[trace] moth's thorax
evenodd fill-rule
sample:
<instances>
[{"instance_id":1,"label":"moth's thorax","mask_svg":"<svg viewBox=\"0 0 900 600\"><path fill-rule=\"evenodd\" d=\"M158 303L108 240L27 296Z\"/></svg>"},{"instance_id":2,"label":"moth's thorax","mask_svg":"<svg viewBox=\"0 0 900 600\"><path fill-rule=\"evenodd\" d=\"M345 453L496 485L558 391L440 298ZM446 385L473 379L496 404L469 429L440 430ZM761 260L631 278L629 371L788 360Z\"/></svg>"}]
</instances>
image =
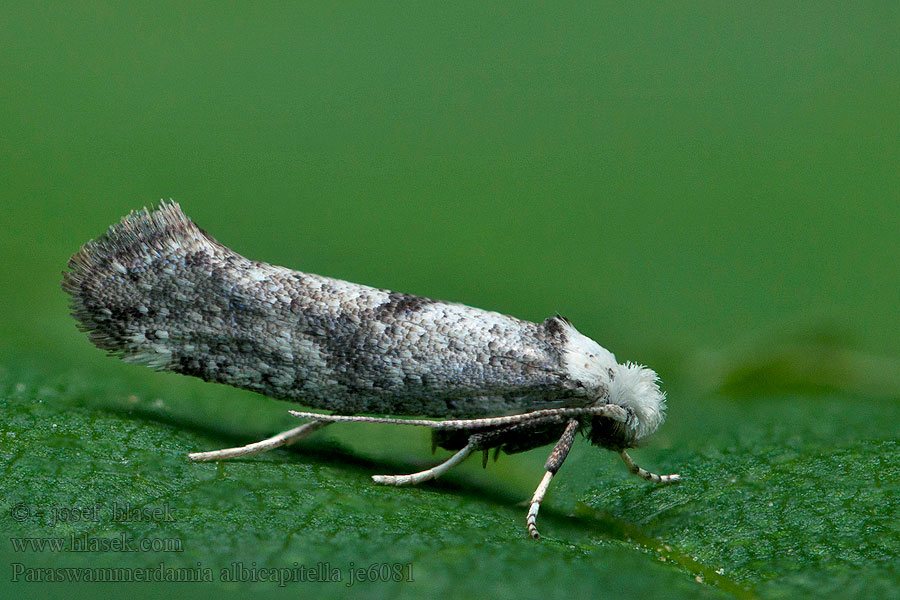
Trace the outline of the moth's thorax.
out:
<instances>
[{"instance_id":1,"label":"moth's thorax","mask_svg":"<svg viewBox=\"0 0 900 600\"><path fill-rule=\"evenodd\" d=\"M621 423L605 418L594 418L589 435L593 443L612 448L626 448L634 446L639 440L653 433L663 422L665 415L665 395L659 388L657 374L651 369L630 362L618 364L613 354L566 323L568 328L564 357L564 362L570 377L580 383L595 400L596 404L615 404L626 409L629 416L627 422Z\"/></svg>"}]
</instances>

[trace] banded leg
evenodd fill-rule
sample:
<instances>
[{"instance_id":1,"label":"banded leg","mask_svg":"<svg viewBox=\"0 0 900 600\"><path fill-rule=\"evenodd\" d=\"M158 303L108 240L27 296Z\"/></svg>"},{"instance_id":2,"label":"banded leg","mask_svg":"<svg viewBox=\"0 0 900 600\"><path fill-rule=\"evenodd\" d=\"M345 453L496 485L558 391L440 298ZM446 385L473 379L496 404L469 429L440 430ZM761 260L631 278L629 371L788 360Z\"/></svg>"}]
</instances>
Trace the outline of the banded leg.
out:
<instances>
[{"instance_id":1,"label":"banded leg","mask_svg":"<svg viewBox=\"0 0 900 600\"><path fill-rule=\"evenodd\" d=\"M540 535L536 527L536 521L540 506L542 502L553 477L562 465L570 450L580 423L575 418L568 422L563 434L551 452L545 464L546 472L532 498L526 521L528 531L532 538L539 539Z\"/></svg>"},{"instance_id":2,"label":"banded leg","mask_svg":"<svg viewBox=\"0 0 900 600\"><path fill-rule=\"evenodd\" d=\"M266 439L248 445L205 452L189 453L189 461L207 461L222 460L264 452L281 446L288 445L330 424L324 421L312 421L295 428L288 430Z\"/></svg>"},{"instance_id":3,"label":"banded leg","mask_svg":"<svg viewBox=\"0 0 900 600\"><path fill-rule=\"evenodd\" d=\"M436 466L421 472L405 475L378 475L372 476L373 481L379 484L399 486L410 485L414 485L437 478L453 467L461 463L476 449L477 443L474 435L467 445L446 461Z\"/></svg>"},{"instance_id":4,"label":"banded leg","mask_svg":"<svg viewBox=\"0 0 900 600\"><path fill-rule=\"evenodd\" d=\"M679 474L675 474L661 475L647 471L637 465L627 453L624 449L618 453L626 465L630 472L648 481L659 483L670 483L680 481L681 478Z\"/></svg>"},{"instance_id":5,"label":"banded leg","mask_svg":"<svg viewBox=\"0 0 900 600\"><path fill-rule=\"evenodd\" d=\"M515 441L521 442L522 435L539 435L543 428L556 426L558 431L564 431L567 423L559 414L551 413L531 416L526 420L519 421L514 424L478 433L468 435L465 446L448 460L430 469L407 475L381 475L373 476L373 480L377 483L396 486L413 485L439 477L451 468L462 462L474 451L482 450L486 452L492 448L497 450ZM508 423L504 417L490 420ZM577 420L571 418L569 422L575 422L577 431ZM547 441L540 441L538 445L545 445ZM518 452L524 449L520 446L516 446ZM565 459L564 453L558 463ZM539 414L535 412L528 415Z\"/></svg>"}]
</instances>

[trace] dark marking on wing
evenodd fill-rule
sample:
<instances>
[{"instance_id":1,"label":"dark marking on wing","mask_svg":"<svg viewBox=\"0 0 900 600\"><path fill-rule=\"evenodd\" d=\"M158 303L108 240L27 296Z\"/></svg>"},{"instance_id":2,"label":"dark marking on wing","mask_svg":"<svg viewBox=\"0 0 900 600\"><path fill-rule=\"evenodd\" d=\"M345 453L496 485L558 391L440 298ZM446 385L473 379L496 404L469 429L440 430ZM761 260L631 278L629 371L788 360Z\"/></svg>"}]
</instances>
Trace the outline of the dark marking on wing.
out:
<instances>
[{"instance_id":1,"label":"dark marking on wing","mask_svg":"<svg viewBox=\"0 0 900 600\"><path fill-rule=\"evenodd\" d=\"M390 292L387 301L373 309L373 316L379 320L384 321L388 321L397 316L406 314L417 311L428 305L436 303L434 299L398 292Z\"/></svg>"}]
</instances>

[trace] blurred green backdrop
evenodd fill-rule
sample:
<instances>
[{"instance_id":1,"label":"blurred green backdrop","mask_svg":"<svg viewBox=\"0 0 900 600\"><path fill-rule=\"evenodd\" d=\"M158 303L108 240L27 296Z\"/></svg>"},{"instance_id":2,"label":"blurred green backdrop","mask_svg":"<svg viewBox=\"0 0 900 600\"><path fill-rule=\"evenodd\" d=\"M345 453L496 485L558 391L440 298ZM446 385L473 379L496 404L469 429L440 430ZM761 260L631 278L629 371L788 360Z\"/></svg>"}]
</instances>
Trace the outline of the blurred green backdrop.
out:
<instances>
[{"instance_id":1,"label":"blurred green backdrop","mask_svg":"<svg viewBox=\"0 0 900 600\"><path fill-rule=\"evenodd\" d=\"M173 197L200 226L245 256L351 281L476 305L536 321L559 312L619 357L653 365L669 388L670 419L643 455L669 469L731 447L748 420L774 448L797 433L770 429L787 405L816 432L817 451L862 437L872 442L892 440L900 394L898 307L900 296L900 10L895 3L673 3L327 3L5 3L0 10L0 362L9 415L44 389L79 408L120 405L120 398L143 394L176 404L175 428L190 419L208 429L230 417L229 438L210 437L203 449L243 442L278 425L252 416L261 400L250 394L141 370L104 357L74 327L58 284L68 256L130 210ZM806 563L770 572L752 564L705 591L755 595L775 576L835 566ZM524 500L539 477L543 456L507 459L482 476L478 464L466 467L483 483L513 464L509 497ZM585 479L554 491L563 508L584 500L599 465L618 475L610 459L582 451ZM396 456L397 441L377 428L369 435L384 457ZM695 593L694 568L683 563L665 574ZM21 434L1 446L7 461L32 451ZM353 473L348 490L367 488L367 475L385 468L376 462ZM510 501L510 536L518 536L525 514ZM363 428L331 434L332 443L349 445ZM519 571L510 568L510 582L496 581L498 591L519 589ZM584 551L584 569L600 573L604 562ZM857 429L845 424L840 405L855 407ZM285 473L309 457L284 454ZM434 575L431 591L455 588ZM466 574L466 558L443 559ZM269 418L283 414L284 405L269 403ZM878 556L895 559L898 542ZM223 405L248 412L222 416ZM66 460L65 447L47 461ZM397 541L373 542L373 552ZM536 551L523 542L520 558ZM859 566L848 558L835 568Z\"/></svg>"}]
</instances>

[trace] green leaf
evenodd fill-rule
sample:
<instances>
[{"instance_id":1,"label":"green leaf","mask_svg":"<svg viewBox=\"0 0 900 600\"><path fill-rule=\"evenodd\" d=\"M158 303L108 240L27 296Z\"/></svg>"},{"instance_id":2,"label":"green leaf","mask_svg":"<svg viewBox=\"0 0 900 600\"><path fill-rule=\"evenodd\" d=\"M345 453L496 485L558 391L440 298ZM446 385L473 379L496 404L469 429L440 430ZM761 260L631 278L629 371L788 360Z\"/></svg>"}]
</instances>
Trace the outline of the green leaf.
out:
<instances>
[{"instance_id":1,"label":"green leaf","mask_svg":"<svg viewBox=\"0 0 900 600\"><path fill-rule=\"evenodd\" d=\"M560 590L573 597L607 594L679 597L732 597L841 596L849 588L868 596L888 595L898 580L894 564L900 551L897 514L900 449L889 426L897 419L897 403L822 397L716 398L672 403L670 421L647 447L632 453L642 466L661 472L680 471L685 481L664 487L632 478L613 455L579 443L555 482L538 519L544 538L536 543L524 533L525 502L542 474L543 451L503 458L483 471L474 459L435 482L410 489L373 486L371 474L409 472L435 462L423 432L388 426L336 425L291 448L216 464L189 464L186 453L244 443L296 424L284 415L289 404L190 380L116 365L120 377L107 379L49 375L45 365L6 359L0 374L0 393L5 419L0 436L3 475L2 520L8 538L76 540L84 548L114 540L175 546L132 552L67 552L8 546L8 569L21 571L13 589L49 590L46 583L25 584L26 573L47 578L47 567L175 569L212 578L199 589L238 590L228 577L331 577L332 582L285 581L288 590L341 594L358 568L382 577L410 577L413 581L354 581L353 588L374 596L483 594L514 597L542 596ZM260 593L278 591L278 582L258 581L251 585Z\"/></svg>"},{"instance_id":2,"label":"green leaf","mask_svg":"<svg viewBox=\"0 0 900 600\"><path fill-rule=\"evenodd\" d=\"M544 456L506 457L483 473L475 460L438 482L413 488L389 488L372 485L371 474L412 471L432 462L424 435L386 426L347 426L300 443L296 448L215 464L191 464L185 458L189 451L229 446L296 424L283 416L287 405L256 396L159 374L149 374L163 383L176 382L170 395L146 397L123 381L101 383L74 375L55 379L31 365L0 371L0 388L5 419L0 440L3 473L2 519L9 538L74 538L84 545L125 536L131 544L171 542L184 551L111 552L82 553L26 550L11 553L7 562L33 574L46 567L102 567L210 569L215 588L237 589L236 584L221 581L223 572L251 573L253 569L289 569L277 573L297 578L301 567L333 573L341 580L314 588L339 593L346 589L353 567L394 576L394 569L412 582L355 582L354 586L377 598L407 593L435 595L531 595L537 590L561 586L575 595L589 596L601 588L679 597L717 597L720 591L697 583L685 569L659 561L651 549L605 532L591 519L571 517L550 499L539 520L546 537L537 543L525 535L525 508L517 504L529 497L540 476ZM212 394L214 401L191 397L177 400L177 391L196 387ZM278 583L255 582L258 591L278 590ZM291 581L285 586L302 590L311 583ZM13 589L22 590L26 574L21 576Z\"/></svg>"}]
</instances>

